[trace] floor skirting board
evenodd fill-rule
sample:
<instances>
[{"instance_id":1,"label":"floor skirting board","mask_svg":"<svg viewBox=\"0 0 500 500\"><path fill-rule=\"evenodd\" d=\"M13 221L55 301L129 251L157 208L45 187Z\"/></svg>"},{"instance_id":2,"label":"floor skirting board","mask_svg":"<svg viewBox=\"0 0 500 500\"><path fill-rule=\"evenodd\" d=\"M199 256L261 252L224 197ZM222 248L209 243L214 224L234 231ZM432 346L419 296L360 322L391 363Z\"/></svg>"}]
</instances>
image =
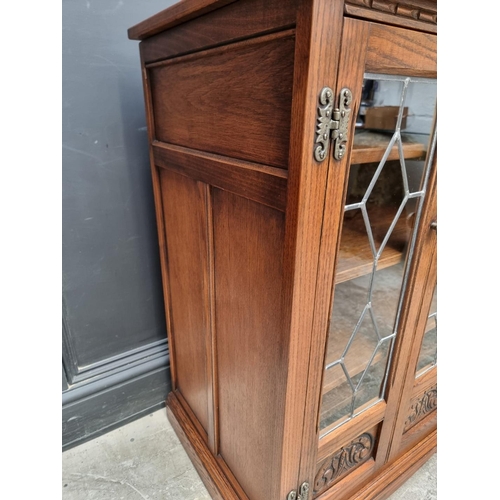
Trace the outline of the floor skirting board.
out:
<instances>
[{"instance_id":1,"label":"floor skirting board","mask_svg":"<svg viewBox=\"0 0 500 500\"><path fill-rule=\"evenodd\" d=\"M63 450L66 450L105 433L156 410L163 406L167 395L171 388L169 368L169 356L166 354L122 370L107 377L100 377L96 380L69 389L63 393L62 424Z\"/></svg>"}]
</instances>

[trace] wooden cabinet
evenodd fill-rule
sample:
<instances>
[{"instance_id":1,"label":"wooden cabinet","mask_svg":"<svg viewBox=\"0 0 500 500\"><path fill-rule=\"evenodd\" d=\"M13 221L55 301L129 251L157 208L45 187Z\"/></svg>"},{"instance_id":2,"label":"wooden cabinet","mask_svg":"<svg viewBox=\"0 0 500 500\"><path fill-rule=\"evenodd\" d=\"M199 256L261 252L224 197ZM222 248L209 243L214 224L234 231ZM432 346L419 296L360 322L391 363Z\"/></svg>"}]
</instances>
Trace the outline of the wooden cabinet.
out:
<instances>
[{"instance_id":1,"label":"wooden cabinet","mask_svg":"<svg viewBox=\"0 0 500 500\"><path fill-rule=\"evenodd\" d=\"M212 496L219 499L279 500L385 499L436 450L436 96L436 3L430 0L385 1L289 0L185 0L129 29L129 38L141 40L140 46L170 348L173 389L167 400L168 416Z\"/></svg>"}]
</instances>

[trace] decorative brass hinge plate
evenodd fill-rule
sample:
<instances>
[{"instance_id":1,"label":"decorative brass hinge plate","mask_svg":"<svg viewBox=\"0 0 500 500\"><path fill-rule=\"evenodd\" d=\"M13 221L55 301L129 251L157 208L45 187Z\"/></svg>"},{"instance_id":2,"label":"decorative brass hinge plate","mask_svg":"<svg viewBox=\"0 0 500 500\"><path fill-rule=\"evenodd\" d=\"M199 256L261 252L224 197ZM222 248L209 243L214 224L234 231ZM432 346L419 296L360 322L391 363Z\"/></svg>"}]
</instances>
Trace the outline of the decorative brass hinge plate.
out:
<instances>
[{"instance_id":1,"label":"decorative brass hinge plate","mask_svg":"<svg viewBox=\"0 0 500 500\"><path fill-rule=\"evenodd\" d=\"M298 494L296 490L292 490L287 496L287 500L308 500L310 488L308 482L303 482L299 489L299 493Z\"/></svg>"},{"instance_id":2,"label":"decorative brass hinge plate","mask_svg":"<svg viewBox=\"0 0 500 500\"><path fill-rule=\"evenodd\" d=\"M334 153L333 155L336 160L341 160L345 154L346 148L348 129L348 125L351 112L350 105L352 101L352 92L347 88L343 88L340 93L339 100L339 107L334 109L333 90L328 87L324 87L320 93L318 110L317 129L316 145L314 152L314 156L317 161L321 162L327 157L330 140L334 141Z\"/></svg>"}]
</instances>

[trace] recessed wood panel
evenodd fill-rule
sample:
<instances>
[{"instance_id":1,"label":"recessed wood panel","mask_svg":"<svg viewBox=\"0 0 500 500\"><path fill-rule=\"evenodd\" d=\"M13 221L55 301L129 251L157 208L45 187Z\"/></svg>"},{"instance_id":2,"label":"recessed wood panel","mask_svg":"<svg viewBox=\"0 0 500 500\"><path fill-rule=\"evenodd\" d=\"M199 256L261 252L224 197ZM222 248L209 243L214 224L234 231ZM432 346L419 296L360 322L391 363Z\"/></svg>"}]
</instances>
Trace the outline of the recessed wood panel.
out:
<instances>
[{"instance_id":1,"label":"recessed wood panel","mask_svg":"<svg viewBox=\"0 0 500 500\"><path fill-rule=\"evenodd\" d=\"M161 168L160 174L168 257L168 266L170 282L171 334L173 341L172 348L176 363L176 387L181 393L205 430L208 431L208 417L207 340L209 335L207 221L206 204L206 185Z\"/></svg>"},{"instance_id":2,"label":"recessed wood panel","mask_svg":"<svg viewBox=\"0 0 500 500\"><path fill-rule=\"evenodd\" d=\"M148 63L171 57L212 47L248 38L255 35L287 28L295 25L296 12L298 0L250 0L232 3L214 11L181 24L143 41L141 45L144 61Z\"/></svg>"},{"instance_id":3,"label":"recessed wood panel","mask_svg":"<svg viewBox=\"0 0 500 500\"><path fill-rule=\"evenodd\" d=\"M281 463L280 457L283 423L284 386L286 375L283 328L281 319L282 263L284 228L284 213L227 192L213 189L213 204L215 261L215 304L220 437L220 454L250 499L277 498Z\"/></svg>"},{"instance_id":4,"label":"recessed wood panel","mask_svg":"<svg viewBox=\"0 0 500 500\"><path fill-rule=\"evenodd\" d=\"M283 168L287 167L290 125L294 46L293 31L289 31L173 59L149 67L155 123L155 138L164 142Z\"/></svg>"}]
</instances>

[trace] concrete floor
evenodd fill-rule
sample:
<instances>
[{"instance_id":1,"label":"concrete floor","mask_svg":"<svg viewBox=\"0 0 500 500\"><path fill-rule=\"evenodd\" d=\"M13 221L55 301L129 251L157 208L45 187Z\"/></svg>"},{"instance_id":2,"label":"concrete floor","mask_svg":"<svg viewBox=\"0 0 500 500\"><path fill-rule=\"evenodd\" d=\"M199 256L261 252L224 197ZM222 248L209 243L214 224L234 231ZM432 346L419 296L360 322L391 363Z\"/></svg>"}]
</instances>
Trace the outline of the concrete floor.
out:
<instances>
[{"instance_id":1,"label":"concrete floor","mask_svg":"<svg viewBox=\"0 0 500 500\"><path fill-rule=\"evenodd\" d=\"M210 497L168 421L165 408L84 444L64 452L62 458L63 500L147 500L158 499L181 500L210 500ZM389 500L433 500L437 499L436 482L436 454L423 467L391 496Z\"/></svg>"}]
</instances>

